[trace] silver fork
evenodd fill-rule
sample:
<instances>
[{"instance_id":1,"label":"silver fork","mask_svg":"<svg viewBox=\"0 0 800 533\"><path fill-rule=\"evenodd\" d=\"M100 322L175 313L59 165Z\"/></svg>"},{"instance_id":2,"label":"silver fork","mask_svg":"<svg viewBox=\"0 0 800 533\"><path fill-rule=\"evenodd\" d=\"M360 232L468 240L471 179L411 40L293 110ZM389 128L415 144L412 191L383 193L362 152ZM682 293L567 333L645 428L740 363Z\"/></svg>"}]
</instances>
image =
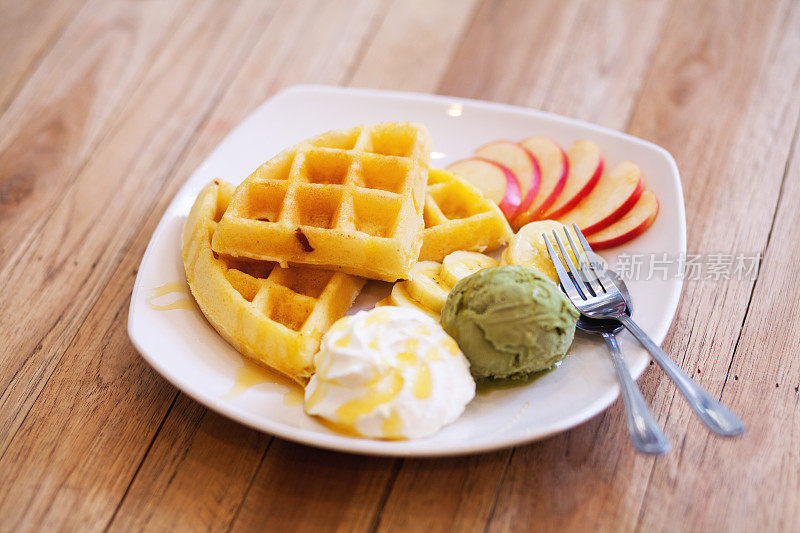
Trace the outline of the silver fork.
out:
<instances>
[{"instance_id":1,"label":"silver fork","mask_svg":"<svg viewBox=\"0 0 800 533\"><path fill-rule=\"evenodd\" d=\"M625 313L627 306L621 292L600 262L590 260L594 253L578 227L573 223L573 228L581 244L583 252L576 245L565 225L563 229L579 265L575 265L568 254L557 232L553 230L553 236L561 252L567 271L553 248L547 235L542 235L562 285L562 289L582 315L592 318L618 320L636 337L675 384L690 406L703 423L714 433L728 437L740 436L744 430L744 424L738 417L713 397L693 380Z\"/></svg>"}]
</instances>

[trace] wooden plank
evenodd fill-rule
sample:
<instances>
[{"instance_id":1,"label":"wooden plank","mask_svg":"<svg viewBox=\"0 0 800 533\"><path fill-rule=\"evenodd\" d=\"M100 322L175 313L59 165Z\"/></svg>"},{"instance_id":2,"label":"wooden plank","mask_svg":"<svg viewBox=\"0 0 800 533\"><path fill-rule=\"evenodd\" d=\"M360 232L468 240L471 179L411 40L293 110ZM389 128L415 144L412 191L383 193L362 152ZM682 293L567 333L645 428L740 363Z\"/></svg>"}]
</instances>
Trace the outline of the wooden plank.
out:
<instances>
[{"instance_id":1,"label":"wooden plank","mask_svg":"<svg viewBox=\"0 0 800 533\"><path fill-rule=\"evenodd\" d=\"M5 444L16 433L0 459L0 513L7 528L101 528L109 521L174 396L173 389L133 355L123 323L130 284L109 287L123 301L94 303L164 183L210 108L215 104L227 80L259 37L273 5L253 0L231 6L214 2L197 4L160 52L120 118L121 127L107 137L48 220L31 253L5 271L2 299L15 314L4 313L1 319L10 335L4 362L18 365L4 397L2 429ZM94 327L76 332L91 308ZM34 299L48 303L35 309L25 304ZM124 266L132 273L139 257ZM40 347L32 351L26 336ZM101 416L94 416L101 405L106 407ZM69 349L72 339L81 350ZM27 410L36 398L37 410Z\"/></svg>"},{"instance_id":2,"label":"wooden plank","mask_svg":"<svg viewBox=\"0 0 800 533\"><path fill-rule=\"evenodd\" d=\"M592 2L582 6L579 16L567 27L551 26L552 19L542 18L534 28L516 3L505 4L495 12L487 9L473 22L475 36L467 35L462 46L472 50L474 41L493 42L485 31L495 23L523 44L529 32L543 43L536 50L541 65L562 64L558 72L530 78L530 83L516 85L515 93L500 85L485 88L485 93L469 94L476 97L531 103L538 100L539 107L589 120L600 120L610 127L624 128L646 72L647 59L655 47L666 12L665 5L639 2L617 3ZM586 458L597 433L619 435L617 448L598 450L600 458L609 457L611 473L618 454L626 453L629 447L624 430L624 414L615 408L610 417L599 417L564 435L516 451L477 456L460 465L466 472L457 473L457 466L436 482L437 462L404 463L382 514L380 525L385 530L403 530L411 517L422 522L425 530L445 531L455 522L464 530L482 530L495 506L493 523L524 529L542 521L506 521L508 492L497 495L501 485L523 492L514 498L521 514L531 507L559 506L559 492L552 490L571 469L576 458ZM520 73L529 62L527 55L509 56L501 53L506 44L493 54L497 62L490 70ZM480 59L460 50L457 54L465 62L452 67L448 75L464 81L470 73L487 68ZM459 475L464 477L468 487L474 487L474 500L464 497L460 491L448 490L448 486L464 486L451 480ZM592 85L591 91L561 90L565 82L580 87ZM630 29L625 39L618 37L620 26ZM609 69L605 58L614 58L618 68ZM434 505L437 512L419 513L419 509ZM564 47L559 35L574 36ZM569 57L570 61L549 60L550 56ZM547 11L548 7L540 3L534 12ZM455 82L445 79L442 86L456 86ZM513 466L504 476L505 466L510 460ZM527 497L543 501L521 503Z\"/></svg>"},{"instance_id":3,"label":"wooden plank","mask_svg":"<svg viewBox=\"0 0 800 533\"><path fill-rule=\"evenodd\" d=\"M439 84L439 74L444 71L463 34L478 4L478 0L443 1L439 0L408 0L393 2L371 40L349 83L354 86L422 92L434 92Z\"/></svg>"},{"instance_id":4,"label":"wooden plank","mask_svg":"<svg viewBox=\"0 0 800 533\"><path fill-rule=\"evenodd\" d=\"M153 59L164 39L185 16L187 0L172 1L137 2L95 0L88 2L66 28L0 118L0 221L5 229L0 234L0 268L20 258L50 213L109 127L117 123L130 91L141 79L143 70ZM27 16L37 18L38 11ZM46 21L51 15L42 15Z\"/></svg>"},{"instance_id":5,"label":"wooden plank","mask_svg":"<svg viewBox=\"0 0 800 533\"><path fill-rule=\"evenodd\" d=\"M497 486L508 464L510 452L502 451L489 454L458 458L415 460L405 460L391 489L391 493L380 515L378 531L482 531L489 517L495 501Z\"/></svg>"},{"instance_id":6,"label":"wooden plank","mask_svg":"<svg viewBox=\"0 0 800 533\"><path fill-rule=\"evenodd\" d=\"M181 31L171 33L169 44L163 44L145 80L126 101L126 109L117 118L116 125L125 124L106 138L102 157L95 152L92 160L71 183L68 192L61 191L58 205L50 208L35 239L14 261L0 269L0 293L13 313L5 312L0 315L0 323L9 334L3 347L4 366L0 375L0 407L3 423L0 430L0 451L4 449L19 420L20 409L25 412L55 363L51 349L57 355L63 353L63 343L71 338L94 300L75 299L75 294L98 294L101 287L91 283L91 275L96 269L100 255L111 251L104 242L117 236L119 228L107 225L109 219L98 216L101 208L108 208L107 198L112 197L126 206L130 205L123 192L132 198L140 196L143 183L132 180L129 176L154 170L141 167L154 160L167 167L170 163L170 150L180 151L182 144L168 138L170 122L163 122L154 134L134 127L151 126L159 109L166 113L173 103L168 97L178 98L184 88L168 85L174 78L165 78L173 69L169 62L176 61L176 50L188 47L189 43L176 39L175 34L187 39L185 27L198 28L203 15L222 7L210 7L208 2L196 6L191 12L194 18L184 23ZM188 61L202 62L202 57L189 55L173 70L187 76L198 66ZM162 152L143 157L141 153L147 140L163 142ZM152 115L132 117L132 100L144 105L152 105ZM199 109L186 109L186 127L203 116ZM26 303L44 297L48 304L32 308ZM193 86L196 92L209 99L210 90ZM149 93L154 90L163 90L163 96ZM188 93L185 100L188 107L192 93ZM122 208L107 213L126 212ZM100 271L114 267L106 264ZM92 237L102 234L105 240ZM95 254L86 255L90 248Z\"/></svg>"},{"instance_id":7,"label":"wooden plank","mask_svg":"<svg viewBox=\"0 0 800 533\"><path fill-rule=\"evenodd\" d=\"M667 2L650 2L639 0L619 1L591 1L583 4L575 23L569 30L568 44L559 60L556 70L548 79L546 95L540 90L532 90L522 104L541 108L560 114L578 118L618 130L625 128L663 27L668 6ZM520 79L520 88L535 86L539 73L532 69L526 69L526 78Z\"/></svg>"},{"instance_id":8,"label":"wooden plank","mask_svg":"<svg viewBox=\"0 0 800 533\"><path fill-rule=\"evenodd\" d=\"M767 248L755 287L750 279L699 283L686 298L699 317L688 340L687 361L700 370L704 385L722 394L722 399L742 415L749 427L743 438L734 442L709 437L687 413L682 401L671 409L670 420L687 426L687 436L681 443L680 453L655 466L638 527L649 529L677 515L686 515L686 530L795 530L800 528L798 467L800 420L797 389L800 375L797 359L797 264L792 243L797 235L798 169L798 135L800 76L800 4L784 1L762 15L767 21L747 12L751 32L769 35L769 44L761 57L745 58L746 51L728 50L730 76L745 76L751 80L750 91L737 98L738 87L726 85L734 98L716 110L725 124L737 128L728 139L707 138L711 146L726 147L708 165L693 151L704 173L694 178L694 191L724 200L699 205L696 214L701 252L733 251L751 256ZM738 70L751 62L755 65L749 75ZM745 321L742 331L735 327ZM714 89L709 85L707 99Z\"/></svg>"},{"instance_id":9,"label":"wooden plank","mask_svg":"<svg viewBox=\"0 0 800 533\"><path fill-rule=\"evenodd\" d=\"M316 530L354 532L370 530L375 511L380 505L390 481L394 477L397 460L341 454L302 446L278 439L274 439L231 531L257 531Z\"/></svg>"},{"instance_id":10,"label":"wooden plank","mask_svg":"<svg viewBox=\"0 0 800 533\"><path fill-rule=\"evenodd\" d=\"M702 470L685 474L674 480L675 493L661 509L648 505L642 523L643 530L661 522L676 508L685 508L691 505L689 492L708 494L717 503L710 509L702 510L688 517L685 528L696 530L728 530L799 531L800 527L800 370L800 360L797 356L797 340L800 336L800 316L797 312L797 303L800 299L800 267L795 246L800 220L800 140L796 131L792 160L783 181L782 193L771 234L742 333L724 389L723 400L746 410L749 427L744 441L732 447L711 445L702 458ZM799 32L795 31L793 46L783 51L797 50ZM717 487L731 488L724 495L714 494ZM660 488L651 492L655 498L660 496ZM795 76L794 94L798 89Z\"/></svg>"},{"instance_id":11,"label":"wooden plank","mask_svg":"<svg viewBox=\"0 0 800 533\"><path fill-rule=\"evenodd\" d=\"M358 57L357 50L367 42L375 25L380 23L386 0L375 3L362 0L353 0L340 4L318 0L314 2L306 2L296 6L283 6L282 11L287 20L284 24L277 24L263 42L263 46L268 47L260 61L249 61L244 70L254 79L262 78L270 81L261 85L261 93L256 97L250 96L249 102L254 105L276 91L304 80L309 83L337 83L345 73L353 69ZM243 85L240 90L249 91Z\"/></svg>"},{"instance_id":12,"label":"wooden plank","mask_svg":"<svg viewBox=\"0 0 800 533\"><path fill-rule=\"evenodd\" d=\"M110 529L117 531L173 531L180 530L201 531L218 531L228 528L255 475L257 467L271 439L267 435L249 429L208 410L181 393L136 475L136 482L131 485ZM148 441L143 440L138 444L146 445Z\"/></svg>"},{"instance_id":13,"label":"wooden plank","mask_svg":"<svg viewBox=\"0 0 800 533\"><path fill-rule=\"evenodd\" d=\"M491 100L508 103L536 105L545 99L549 86L545 80L552 79L560 67L560 60L570 42L565 36L572 36L571 29L579 13L582 1L572 0L563 2L548 0L532 4L511 0L483 2L476 11L474 18L452 58L449 68L437 91L442 94Z\"/></svg>"},{"instance_id":14,"label":"wooden plank","mask_svg":"<svg viewBox=\"0 0 800 533\"><path fill-rule=\"evenodd\" d=\"M690 251L700 253L757 251L765 245L792 133L798 117L797 82L796 32L782 30L786 17L785 3L713 2L675 2L629 126L631 132L668 147L677 159L686 193ZM612 423L593 421L556 439L516 450L508 469L489 529L496 530L520 529L535 520L543 530L572 530L590 527L597 530L669 529L683 520L688 530L721 530L754 526L745 515L750 510L747 484L741 476L727 474L730 465L743 460L748 455L748 442L711 438L660 372L649 371L640 384L675 447L670 455L656 459L637 456L629 446L618 404L604 414ZM664 349L713 393L719 394L727 374L733 348L746 312L751 282L691 282L686 285L678 315ZM733 487L742 492L739 510L725 520L718 517L731 509L724 503ZM731 403L750 422L746 403ZM718 483L708 484L713 471Z\"/></svg>"},{"instance_id":15,"label":"wooden plank","mask_svg":"<svg viewBox=\"0 0 800 533\"><path fill-rule=\"evenodd\" d=\"M78 0L31 0L24 2L16 0L4 0L0 5L0 11L3 15L0 19L0 114L5 109L25 79L36 66L41 57L45 54L64 27L75 14L83 3Z\"/></svg>"}]
</instances>

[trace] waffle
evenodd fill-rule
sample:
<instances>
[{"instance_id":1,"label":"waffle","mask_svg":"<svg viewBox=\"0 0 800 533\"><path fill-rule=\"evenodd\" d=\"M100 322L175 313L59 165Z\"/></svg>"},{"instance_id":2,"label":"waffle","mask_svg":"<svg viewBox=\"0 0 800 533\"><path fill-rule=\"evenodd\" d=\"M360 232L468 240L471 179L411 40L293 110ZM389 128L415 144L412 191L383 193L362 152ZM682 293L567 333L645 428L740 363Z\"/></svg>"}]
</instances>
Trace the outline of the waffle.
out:
<instances>
[{"instance_id":1,"label":"waffle","mask_svg":"<svg viewBox=\"0 0 800 533\"><path fill-rule=\"evenodd\" d=\"M184 226L182 241L182 256L190 289L200 308L213 327L240 352L302 384L306 382L313 372L312 358L319 346L321 336L335 320L343 316L364 284L364 280L354 276L307 267L282 268L273 262L236 259L212 253L211 240L233 192L233 185L215 179L205 187L199 195Z\"/></svg>"},{"instance_id":2,"label":"waffle","mask_svg":"<svg viewBox=\"0 0 800 533\"><path fill-rule=\"evenodd\" d=\"M406 276L417 259L421 245L422 215L431 138L424 126L410 123L385 123L333 131L305 141L279 154L256 170L236 190L214 236L213 250L233 256L275 261L281 264L308 264L380 280L393 281Z\"/></svg>"},{"instance_id":3,"label":"waffle","mask_svg":"<svg viewBox=\"0 0 800 533\"><path fill-rule=\"evenodd\" d=\"M496 248L508 242L513 233L505 217L496 204L485 198L479 190L469 183L456 175L440 169L431 169L429 173L424 212L423 244L419 257L420 261L428 260L440 262L451 252L459 250L482 252Z\"/></svg>"}]
</instances>

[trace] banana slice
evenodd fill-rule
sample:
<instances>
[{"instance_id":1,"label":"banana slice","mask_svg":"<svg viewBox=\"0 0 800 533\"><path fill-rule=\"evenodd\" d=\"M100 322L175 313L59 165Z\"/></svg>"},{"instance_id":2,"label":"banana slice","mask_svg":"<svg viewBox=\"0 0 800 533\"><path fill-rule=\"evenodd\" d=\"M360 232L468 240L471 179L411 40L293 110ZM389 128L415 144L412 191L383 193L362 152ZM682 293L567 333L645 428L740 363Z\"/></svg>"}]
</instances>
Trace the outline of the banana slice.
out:
<instances>
[{"instance_id":1,"label":"banana slice","mask_svg":"<svg viewBox=\"0 0 800 533\"><path fill-rule=\"evenodd\" d=\"M443 261L440 273L441 280L447 286L451 288L460 280L472 274L484 269L498 266L499 262L493 258L477 252L463 251L455 251L446 256Z\"/></svg>"},{"instance_id":2,"label":"banana slice","mask_svg":"<svg viewBox=\"0 0 800 533\"><path fill-rule=\"evenodd\" d=\"M431 310L440 313L444 305L449 292L450 288L441 281L440 276L441 264L433 261L422 261L415 264L411 271L406 287L410 296Z\"/></svg>"},{"instance_id":3,"label":"banana slice","mask_svg":"<svg viewBox=\"0 0 800 533\"><path fill-rule=\"evenodd\" d=\"M557 231L570 257L574 262L575 256L563 231L564 225L558 222L550 220L543 220L530 223L522 227L511 240L501 259L501 265L521 265L536 269L558 284L558 277L541 234L546 233L559 258L564 259L552 236L553 229ZM578 241L573 230L570 227L570 233L577 245Z\"/></svg>"},{"instance_id":4,"label":"banana slice","mask_svg":"<svg viewBox=\"0 0 800 533\"><path fill-rule=\"evenodd\" d=\"M439 313L436 313L411 297L406 288L408 283L406 280L401 282L397 282L393 287L389 298L392 305L417 309L430 316L438 322L441 319Z\"/></svg>"}]
</instances>

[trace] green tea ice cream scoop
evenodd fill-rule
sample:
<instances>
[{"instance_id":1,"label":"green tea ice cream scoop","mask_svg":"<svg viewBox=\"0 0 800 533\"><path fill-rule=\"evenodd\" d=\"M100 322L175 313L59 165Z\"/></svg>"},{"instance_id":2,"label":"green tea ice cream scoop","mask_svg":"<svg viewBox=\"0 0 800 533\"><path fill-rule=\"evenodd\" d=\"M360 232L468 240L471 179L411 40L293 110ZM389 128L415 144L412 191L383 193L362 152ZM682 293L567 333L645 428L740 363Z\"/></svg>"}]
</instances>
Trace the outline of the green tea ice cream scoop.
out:
<instances>
[{"instance_id":1,"label":"green tea ice cream scoop","mask_svg":"<svg viewBox=\"0 0 800 533\"><path fill-rule=\"evenodd\" d=\"M449 294L441 315L441 322L446 332L454 338L471 363L471 372L475 378L506 378L546 370L565 358L572 342L579 313L553 282L535 270L520 266L501 266L480 271L459 281Z\"/></svg>"}]
</instances>

